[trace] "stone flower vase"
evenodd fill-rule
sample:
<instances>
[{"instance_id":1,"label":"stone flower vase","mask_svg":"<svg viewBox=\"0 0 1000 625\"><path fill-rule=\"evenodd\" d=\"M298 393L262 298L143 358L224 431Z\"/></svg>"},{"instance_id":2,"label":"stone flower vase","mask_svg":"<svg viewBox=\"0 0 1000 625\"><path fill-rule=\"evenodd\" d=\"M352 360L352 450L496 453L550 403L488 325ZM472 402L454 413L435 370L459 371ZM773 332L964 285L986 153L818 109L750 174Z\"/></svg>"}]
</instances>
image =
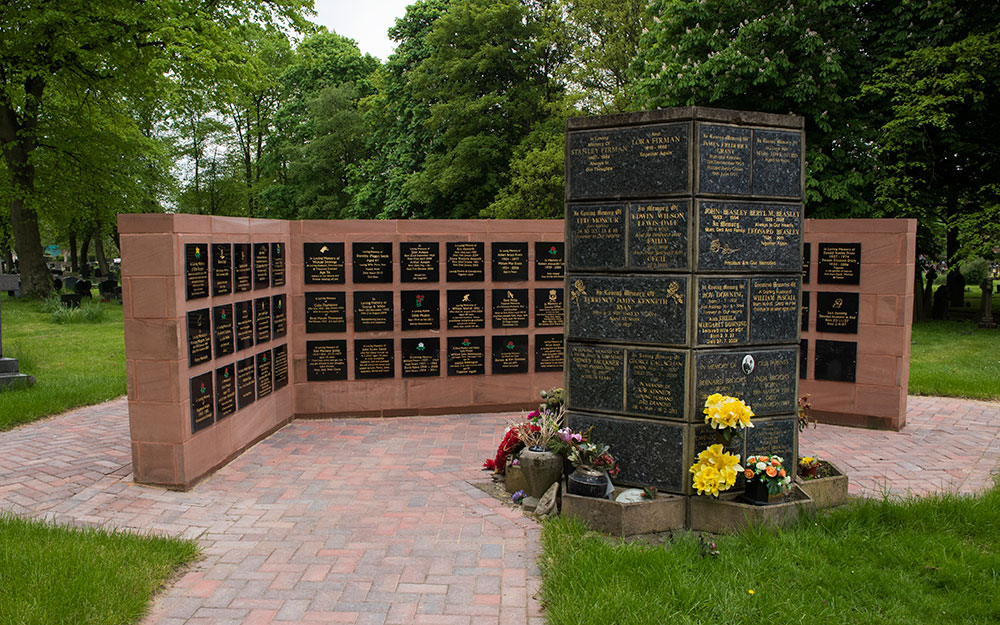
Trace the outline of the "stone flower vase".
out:
<instances>
[{"instance_id":1,"label":"stone flower vase","mask_svg":"<svg viewBox=\"0 0 1000 625\"><path fill-rule=\"evenodd\" d=\"M607 497L609 482L609 478L606 471L599 470L589 465L580 465L568 476L567 483L567 493L588 497L595 497L602 498Z\"/></svg>"},{"instance_id":2,"label":"stone flower vase","mask_svg":"<svg viewBox=\"0 0 1000 625\"><path fill-rule=\"evenodd\" d=\"M527 483L526 494L530 497L540 498L552 484L560 480L563 471L562 456L540 447L531 447L521 450L519 458L519 463Z\"/></svg>"}]
</instances>

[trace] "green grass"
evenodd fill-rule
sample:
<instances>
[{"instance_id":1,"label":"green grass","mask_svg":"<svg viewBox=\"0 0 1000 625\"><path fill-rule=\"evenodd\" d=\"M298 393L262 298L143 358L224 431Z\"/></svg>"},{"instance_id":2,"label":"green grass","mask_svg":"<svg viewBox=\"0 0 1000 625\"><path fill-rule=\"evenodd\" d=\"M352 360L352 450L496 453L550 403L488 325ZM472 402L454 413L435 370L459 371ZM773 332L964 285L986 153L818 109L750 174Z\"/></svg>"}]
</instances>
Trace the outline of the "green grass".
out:
<instances>
[{"instance_id":1,"label":"green grass","mask_svg":"<svg viewBox=\"0 0 1000 625\"><path fill-rule=\"evenodd\" d=\"M962 397L990 400L1000 400L1000 330L979 328L974 321L927 321L914 324L912 332L909 392L913 394Z\"/></svg>"},{"instance_id":2,"label":"green grass","mask_svg":"<svg viewBox=\"0 0 1000 625\"><path fill-rule=\"evenodd\" d=\"M195 543L183 540L110 533L102 530L61 528L0 514L0 623L23 625L108 625L134 623L143 615L151 597L179 567L193 560L198 554Z\"/></svg>"},{"instance_id":3,"label":"green grass","mask_svg":"<svg viewBox=\"0 0 1000 625\"><path fill-rule=\"evenodd\" d=\"M76 407L99 403L126 394L122 307L116 303L93 304L100 312L65 313L57 323L43 302L13 299L0 294L0 315L3 325L3 356L18 358L20 372L36 376L36 383L33 387L0 392L0 431L49 415ZM100 320L87 322L86 316L97 316Z\"/></svg>"},{"instance_id":4,"label":"green grass","mask_svg":"<svg viewBox=\"0 0 1000 625\"><path fill-rule=\"evenodd\" d=\"M542 595L549 625L640 625L722 623L727 625L798 624L879 624L920 625L983 624L1000 622L1000 499L1000 490L995 489L974 499L949 496L892 502L870 500L858 502L780 532L753 529L739 535L717 537L718 557L702 557L697 537L687 534L659 546L607 539L588 532L577 522L562 517L546 522L543 530Z\"/></svg>"}]
</instances>

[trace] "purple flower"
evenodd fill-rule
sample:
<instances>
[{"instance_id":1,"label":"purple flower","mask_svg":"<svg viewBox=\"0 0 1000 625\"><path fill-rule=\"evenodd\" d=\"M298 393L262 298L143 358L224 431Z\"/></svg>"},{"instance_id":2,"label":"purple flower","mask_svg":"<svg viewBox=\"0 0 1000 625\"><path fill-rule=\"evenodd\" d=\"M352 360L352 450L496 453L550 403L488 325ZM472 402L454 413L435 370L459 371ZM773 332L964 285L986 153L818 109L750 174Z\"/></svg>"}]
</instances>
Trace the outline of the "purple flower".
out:
<instances>
[{"instance_id":1,"label":"purple flower","mask_svg":"<svg viewBox=\"0 0 1000 625\"><path fill-rule=\"evenodd\" d=\"M525 490L519 490L512 494L512 499L513 503L520 503L526 496Z\"/></svg>"}]
</instances>

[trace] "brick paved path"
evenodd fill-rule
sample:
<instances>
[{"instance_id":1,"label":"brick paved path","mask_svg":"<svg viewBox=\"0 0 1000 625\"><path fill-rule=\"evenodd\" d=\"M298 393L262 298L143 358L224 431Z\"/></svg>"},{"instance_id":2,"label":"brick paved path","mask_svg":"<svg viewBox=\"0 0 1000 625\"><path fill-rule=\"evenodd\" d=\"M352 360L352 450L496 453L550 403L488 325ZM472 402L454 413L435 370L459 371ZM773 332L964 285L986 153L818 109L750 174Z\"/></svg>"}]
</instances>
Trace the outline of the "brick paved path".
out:
<instances>
[{"instance_id":1,"label":"brick paved path","mask_svg":"<svg viewBox=\"0 0 1000 625\"><path fill-rule=\"evenodd\" d=\"M503 414L363 420L297 421L261 443L186 494L136 485L131 481L126 401L119 400L74 411L0 435L0 509L68 524L96 524L189 537L201 543L205 557L157 600L147 624L367 623L508 624L540 625L543 621L537 599L538 526L512 507L491 498L467 482L487 479L477 466L494 451L507 418ZM833 460L851 476L853 494L903 493L936 490L974 492L987 486L1000 461L1000 403L910 397L907 429L898 433L820 426L802 435L801 451Z\"/></svg>"}]
</instances>

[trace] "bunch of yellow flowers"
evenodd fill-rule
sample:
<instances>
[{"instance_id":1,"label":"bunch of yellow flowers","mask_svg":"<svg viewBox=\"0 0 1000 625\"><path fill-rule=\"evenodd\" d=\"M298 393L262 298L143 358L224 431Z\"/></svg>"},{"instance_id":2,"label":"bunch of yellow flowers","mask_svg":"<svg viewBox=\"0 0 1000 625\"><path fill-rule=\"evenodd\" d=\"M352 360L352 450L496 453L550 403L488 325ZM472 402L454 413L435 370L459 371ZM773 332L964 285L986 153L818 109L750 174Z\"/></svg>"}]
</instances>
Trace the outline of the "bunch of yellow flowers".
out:
<instances>
[{"instance_id":1,"label":"bunch of yellow flowers","mask_svg":"<svg viewBox=\"0 0 1000 625\"><path fill-rule=\"evenodd\" d=\"M724 452L722 444L715 444L699 453L697 462L689 469L693 476L693 487L698 490L698 494L710 494L717 497L720 492L727 490L734 485L738 474L744 470L739 464L740 456Z\"/></svg>"},{"instance_id":2,"label":"bunch of yellow flowers","mask_svg":"<svg viewBox=\"0 0 1000 625\"><path fill-rule=\"evenodd\" d=\"M715 393L711 395L706 399L704 411L706 423L710 424L714 429L735 428L743 429L753 427L751 419L754 415L753 411L740 399Z\"/></svg>"}]
</instances>

